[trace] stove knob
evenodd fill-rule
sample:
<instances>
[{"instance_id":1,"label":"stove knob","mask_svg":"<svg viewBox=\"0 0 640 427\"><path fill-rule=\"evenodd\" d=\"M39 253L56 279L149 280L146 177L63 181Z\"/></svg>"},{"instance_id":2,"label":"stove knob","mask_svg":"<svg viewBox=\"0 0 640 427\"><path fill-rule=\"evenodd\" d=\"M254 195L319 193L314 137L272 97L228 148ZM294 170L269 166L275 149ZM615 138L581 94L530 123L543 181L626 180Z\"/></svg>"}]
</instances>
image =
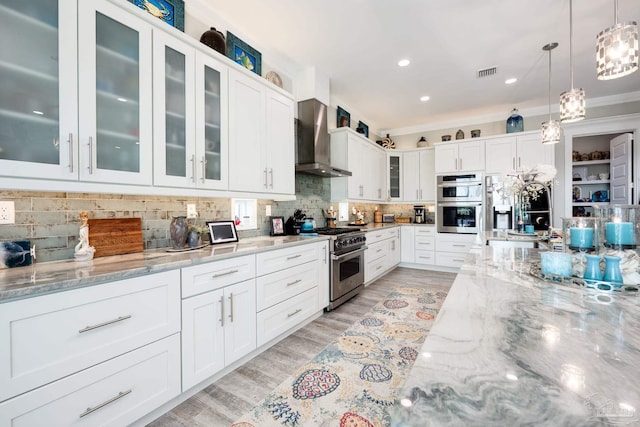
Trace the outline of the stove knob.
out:
<instances>
[{"instance_id":1,"label":"stove knob","mask_svg":"<svg viewBox=\"0 0 640 427\"><path fill-rule=\"evenodd\" d=\"M342 242L340 241L336 241L335 243L335 247L338 249L340 249L342 246Z\"/></svg>"}]
</instances>

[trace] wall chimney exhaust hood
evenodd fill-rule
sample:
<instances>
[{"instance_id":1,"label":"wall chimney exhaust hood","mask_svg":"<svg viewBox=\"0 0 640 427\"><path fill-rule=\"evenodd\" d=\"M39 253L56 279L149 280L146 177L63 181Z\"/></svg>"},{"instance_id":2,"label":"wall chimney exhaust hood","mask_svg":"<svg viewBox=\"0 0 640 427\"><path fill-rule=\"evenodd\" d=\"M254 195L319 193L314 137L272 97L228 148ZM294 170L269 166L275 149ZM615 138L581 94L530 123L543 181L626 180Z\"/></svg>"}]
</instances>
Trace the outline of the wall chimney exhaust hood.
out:
<instances>
[{"instance_id":1,"label":"wall chimney exhaust hood","mask_svg":"<svg viewBox=\"0 0 640 427\"><path fill-rule=\"evenodd\" d=\"M296 172L311 174L326 177L337 177L352 176L351 172L338 168L332 167L329 162L330 156L330 148L327 124L327 106L316 99L309 99L298 103L297 147L296 154Z\"/></svg>"}]
</instances>

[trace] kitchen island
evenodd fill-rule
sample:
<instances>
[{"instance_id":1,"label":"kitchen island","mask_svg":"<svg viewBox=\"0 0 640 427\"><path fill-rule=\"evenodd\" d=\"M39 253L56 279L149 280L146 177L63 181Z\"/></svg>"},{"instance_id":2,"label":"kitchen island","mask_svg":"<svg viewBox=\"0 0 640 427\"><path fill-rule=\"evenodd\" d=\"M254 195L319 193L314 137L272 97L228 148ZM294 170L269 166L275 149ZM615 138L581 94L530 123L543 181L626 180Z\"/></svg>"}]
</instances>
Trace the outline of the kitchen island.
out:
<instances>
[{"instance_id":1,"label":"kitchen island","mask_svg":"<svg viewBox=\"0 0 640 427\"><path fill-rule=\"evenodd\" d=\"M640 425L640 386L637 381L640 368L640 296L636 294L606 293L583 290L541 280L529 274L530 263L539 259L539 249L490 247L477 245L469 254L419 354L397 403L391 411L393 427L542 425L561 426L610 425Z\"/></svg>"}]
</instances>

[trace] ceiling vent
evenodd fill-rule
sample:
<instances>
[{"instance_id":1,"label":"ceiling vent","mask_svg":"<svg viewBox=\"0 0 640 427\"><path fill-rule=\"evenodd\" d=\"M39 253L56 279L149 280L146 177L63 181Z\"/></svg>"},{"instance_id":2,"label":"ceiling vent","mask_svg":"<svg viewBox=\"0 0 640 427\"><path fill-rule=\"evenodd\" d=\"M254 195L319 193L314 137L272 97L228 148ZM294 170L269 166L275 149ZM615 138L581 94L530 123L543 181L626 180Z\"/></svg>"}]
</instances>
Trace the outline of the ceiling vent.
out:
<instances>
[{"instance_id":1,"label":"ceiling vent","mask_svg":"<svg viewBox=\"0 0 640 427\"><path fill-rule=\"evenodd\" d=\"M482 78L491 76L496 74L497 72L497 67L492 67L483 69L477 71L477 78Z\"/></svg>"}]
</instances>

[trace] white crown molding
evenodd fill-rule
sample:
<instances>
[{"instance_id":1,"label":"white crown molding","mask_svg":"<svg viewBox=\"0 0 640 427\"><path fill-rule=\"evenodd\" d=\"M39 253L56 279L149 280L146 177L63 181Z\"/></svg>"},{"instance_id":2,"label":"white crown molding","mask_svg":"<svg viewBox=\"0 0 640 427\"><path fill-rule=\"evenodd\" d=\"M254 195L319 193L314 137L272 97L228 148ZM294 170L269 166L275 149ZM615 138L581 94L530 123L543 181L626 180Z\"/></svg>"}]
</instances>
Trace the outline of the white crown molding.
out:
<instances>
[{"instance_id":1,"label":"white crown molding","mask_svg":"<svg viewBox=\"0 0 640 427\"><path fill-rule=\"evenodd\" d=\"M419 125L393 129L380 130L380 135L389 134L392 136L398 136L458 127L484 124L494 122L505 120L505 117L503 113L491 113L493 114L480 115L466 118L440 122L436 123ZM591 108L640 101L640 91L589 99L587 98L587 108ZM523 109L519 109L520 114L530 117L547 115L549 111L549 105ZM559 104L553 104L551 107L551 113L559 113Z\"/></svg>"}]
</instances>

